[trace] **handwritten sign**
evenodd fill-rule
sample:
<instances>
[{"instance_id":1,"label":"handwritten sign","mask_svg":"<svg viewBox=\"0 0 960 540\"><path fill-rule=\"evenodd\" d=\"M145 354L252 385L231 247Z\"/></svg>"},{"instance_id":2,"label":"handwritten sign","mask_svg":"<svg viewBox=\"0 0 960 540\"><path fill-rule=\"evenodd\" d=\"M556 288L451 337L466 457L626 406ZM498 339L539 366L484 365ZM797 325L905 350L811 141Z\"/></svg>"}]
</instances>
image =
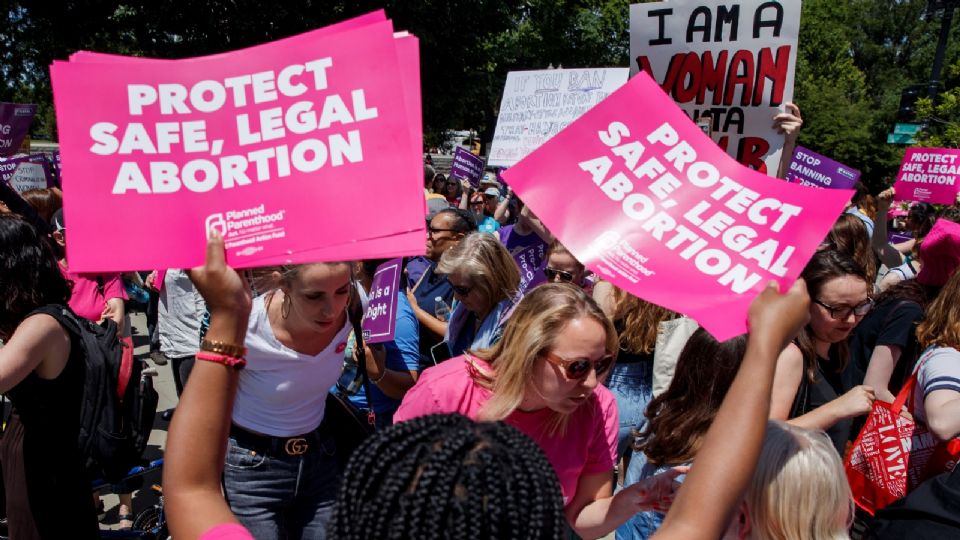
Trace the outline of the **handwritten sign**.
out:
<instances>
[{"instance_id":1,"label":"handwritten sign","mask_svg":"<svg viewBox=\"0 0 960 540\"><path fill-rule=\"evenodd\" d=\"M368 343L379 343L393 341L396 330L395 326L399 289L402 270L402 259L393 259L379 266L374 274L369 294L369 303L364 315L362 323L363 338Z\"/></svg>"},{"instance_id":2,"label":"handwritten sign","mask_svg":"<svg viewBox=\"0 0 960 540\"><path fill-rule=\"evenodd\" d=\"M367 249L368 242L391 237L393 250L408 254L422 252L423 229L420 161L415 146L420 143L418 65L416 37L394 34L391 23L380 16L364 18L240 51L180 61L121 59L106 60L100 55L75 55L70 62L56 62L51 70L61 136L62 167L66 176L65 210L73 233L68 249L72 267L84 272L159 267L188 267L201 262L206 229L215 228L225 235L229 263L238 267L316 261L317 254L335 254L335 246L351 246L353 252L364 257L382 256ZM113 208L117 219L155 224L151 250L119 250L106 255L93 248L100 226L97 208ZM356 220L350 201L364 200L364 210L379 219ZM375 71L364 67L372 57L383 59Z\"/></svg>"},{"instance_id":3,"label":"handwritten sign","mask_svg":"<svg viewBox=\"0 0 960 540\"><path fill-rule=\"evenodd\" d=\"M16 154L20 149L29 132L32 120L36 112L37 106L33 104L0 103L0 156L10 156Z\"/></svg>"},{"instance_id":4,"label":"handwritten sign","mask_svg":"<svg viewBox=\"0 0 960 540\"><path fill-rule=\"evenodd\" d=\"M478 188L480 184L480 180L484 172L484 160L461 147L457 147L454 154L451 166L450 177L457 179L467 179L473 187Z\"/></svg>"},{"instance_id":5,"label":"handwritten sign","mask_svg":"<svg viewBox=\"0 0 960 540\"><path fill-rule=\"evenodd\" d=\"M860 177L861 172L805 148L798 146L794 153L786 174L786 180L800 185L824 188L843 189L853 189Z\"/></svg>"},{"instance_id":6,"label":"handwritten sign","mask_svg":"<svg viewBox=\"0 0 960 540\"><path fill-rule=\"evenodd\" d=\"M629 70L622 68L591 68L587 69L562 69L512 72L508 73L488 162L489 166L508 167L516 163L555 135L626 82Z\"/></svg>"},{"instance_id":7,"label":"handwritten sign","mask_svg":"<svg viewBox=\"0 0 960 540\"><path fill-rule=\"evenodd\" d=\"M793 283L852 195L851 191L813 189L783 182L772 182L766 175L738 164L713 142L673 102L652 78L643 72L528 157L503 173L510 185L563 244L593 272L633 294L696 319L720 341L745 332L748 307L758 292L774 279L785 289Z\"/></svg>"},{"instance_id":8,"label":"handwritten sign","mask_svg":"<svg viewBox=\"0 0 960 540\"><path fill-rule=\"evenodd\" d=\"M906 151L895 185L895 201L912 201L943 204L954 204L960 189L960 162L957 158L960 154L960 150L937 148L910 148Z\"/></svg>"},{"instance_id":9,"label":"handwritten sign","mask_svg":"<svg viewBox=\"0 0 960 540\"><path fill-rule=\"evenodd\" d=\"M6 183L19 193L34 189L48 188L52 185L49 165L44 161L38 162L32 157L26 156L0 162L0 180Z\"/></svg>"},{"instance_id":10,"label":"handwritten sign","mask_svg":"<svg viewBox=\"0 0 960 540\"><path fill-rule=\"evenodd\" d=\"M671 0L630 5L630 39L631 73L648 72L695 122L706 118L714 140L741 163L771 175L777 172L784 138L772 128L773 118L793 96L801 6L801 1L742 0L734 3L697 0Z\"/></svg>"}]
</instances>

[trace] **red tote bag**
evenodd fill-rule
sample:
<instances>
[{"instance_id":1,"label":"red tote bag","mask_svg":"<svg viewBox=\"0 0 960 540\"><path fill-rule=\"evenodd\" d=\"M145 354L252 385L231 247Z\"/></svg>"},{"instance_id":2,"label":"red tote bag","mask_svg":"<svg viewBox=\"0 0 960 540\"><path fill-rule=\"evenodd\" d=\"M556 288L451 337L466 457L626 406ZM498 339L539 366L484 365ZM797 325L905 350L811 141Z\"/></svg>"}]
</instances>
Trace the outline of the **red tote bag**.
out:
<instances>
[{"instance_id":1,"label":"red tote bag","mask_svg":"<svg viewBox=\"0 0 960 540\"><path fill-rule=\"evenodd\" d=\"M872 515L878 510L903 497L923 481L939 473L952 471L960 455L960 438L940 442L923 423L914 421L911 415L901 414L917 383L917 375L927 355L923 356L892 404L878 400L874 401L872 411L844 463L847 476L856 505Z\"/></svg>"}]
</instances>

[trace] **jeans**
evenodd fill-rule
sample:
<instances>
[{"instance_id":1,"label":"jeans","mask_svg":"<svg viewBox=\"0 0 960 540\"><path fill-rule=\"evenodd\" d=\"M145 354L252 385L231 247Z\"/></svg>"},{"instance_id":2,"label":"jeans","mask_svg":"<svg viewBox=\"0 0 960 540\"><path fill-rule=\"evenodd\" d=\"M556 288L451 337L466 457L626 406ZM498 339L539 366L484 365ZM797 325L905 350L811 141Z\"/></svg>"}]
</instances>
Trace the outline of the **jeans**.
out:
<instances>
[{"instance_id":1,"label":"jeans","mask_svg":"<svg viewBox=\"0 0 960 540\"><path fill-rule=\"evenodd\" d=\"M279 540L324 539L328 523L332 516L340 479L335 444L332 434L321 432L320 442L301 456L268 455L240 447L235 438L230 436L223 475L225 496L233 513L257 540Z\"/></svg>"},{"instance_id":2,"label":"jeans","mask_svg":"<svg viewBox=\"0 0 960 540\"><path fill-rule=\"evenodd\" d=\"M633 441L632 433L635 428L638 432L645 427L646 421L644 412L652 397L652 377L653 361L644 361L643 362L614 365L605 383L616 399L620 420L617 453L620 457L624 456Z\"/></svg>"},{"instance_id":3,"label":"jeans","mask_svg":"<svg viewBox=\"0 0 960 540\"><path fill-rule=\"evenodd\" d=\"M616 540L644 540L652 536L662 524L666 514L653 511L637 512L625 523L616 529ZM624 486L630 486L642 480L669 470L673 466L657 466L649 463L644 453L633 449L632 455L628 465L624 481ZM682 482L685 476L681 476L676 479Z\"/></svg>"}]
</instances>

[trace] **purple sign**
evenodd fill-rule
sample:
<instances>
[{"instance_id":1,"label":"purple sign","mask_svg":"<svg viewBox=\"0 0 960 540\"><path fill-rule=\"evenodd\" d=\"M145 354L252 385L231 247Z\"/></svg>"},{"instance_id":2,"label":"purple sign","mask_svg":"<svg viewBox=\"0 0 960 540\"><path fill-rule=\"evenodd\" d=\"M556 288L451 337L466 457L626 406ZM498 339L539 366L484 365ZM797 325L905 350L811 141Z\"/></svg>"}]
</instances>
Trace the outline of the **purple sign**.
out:
<instances>
[{"instance_id":1,"label":"purple sign","mask_svg":"<svg viewBox=\"0 0 960 540\"><path fill-rule=\"evenodd\" d=\"M17 153L30 128L37 106L32 104L0 103L0 156L9 156Z\"/></svg>"},{"instance_id":2,"label":"purple sign","mask_svg":"<svg viewBox=\"0 0 960 540\"><path fill-rule=\"evenodd\" d=\"M840 189L852 189L856 184L861 174L859 171L805 148L798 146L794 153L786 175L786 180L792 183L823 188Z\"/></svg>"},{"instance_id":3,"label":"purple sign","mask_svg":"<svg viewBox=\"0 0 960 540\"><path fill-rule=\"evenodd\" d=\"M960 154L960 150L937 148L911 148L906 151L895 185L895 201L914 201L950 205L955 203L960 186L958 179L960 172L960 164L956 161Z\"/></svg>"},{"instance_id":4,"label":"purple sign","mask_svg":"<svg viewBox=\"0 0 960 540\"><path fill-rule=\"evenodd\" d=\"M369 303L362 322L363 339L367 344L388 342L393 341L396 329L395 325L400 281L402 269L402 259L397 258L389 261L379 266L374 274L369 294Z\"/></svg>"},{"instance_id":5,"label":"purple sign","mask_svg":"<svg viewBox=\"0 0 960 540\"><path fill-rule=\"evenodd\" d=\"M892 244L896 244L905 242L913 239L913 237L910 233L895 231L888 231L888 243Z\"/></svg>"},{"instance_id":6,"label":"purple sign","mask_svg":"<svg viewBox=\"0 0 960 540\"><path fill-rule=\"evenodd\" d=\"M520 271L520 283L518 289L519 294L523 295L529 290L546 281L546 277L544 273L547 261L545 252L547 248L546 243L539 243L513 254L513 257Z\"/></svg>"},{"instance_id":7,"label":"purple sign","mask_svg":"<svg viewBox=\"0 0 960 540\"><path fill-rule=\"evenodd\" d=\"M37 164L29 155L0 162L0 180L8 184L17 192L22 193L28 190L46 188L52 185L49 165L44 161Z\"/></svg>"},{"instance_id":8,"label":"purple sign","mask_svg":"<svg viewBox=\"0 0 960 540\"><path fill-rule=\"evenodd\" d=\"M451 168L450 177L458 179L467 179L473 187L479 187L480 181L484 171L484 160L478 157L461 147L457 147L454 154Z\"/></svg>"}]
</instances>

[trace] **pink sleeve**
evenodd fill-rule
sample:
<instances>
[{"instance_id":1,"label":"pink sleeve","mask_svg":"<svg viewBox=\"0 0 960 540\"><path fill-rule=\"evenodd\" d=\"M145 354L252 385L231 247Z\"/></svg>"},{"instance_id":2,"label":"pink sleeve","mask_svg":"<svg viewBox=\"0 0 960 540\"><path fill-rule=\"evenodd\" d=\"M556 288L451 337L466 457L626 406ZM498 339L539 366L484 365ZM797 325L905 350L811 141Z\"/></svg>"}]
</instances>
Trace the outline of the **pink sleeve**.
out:
<instances>
[{"instance_id":1,"label":"pink sleeve","mask_svg":"<svg viewBox=\"0 0 960 540\"><path fill-rule=\"evenodd\" d=\"M241 525L234 523L223 523L213 527L200 536L198 540L254 540L254 537Z\"/></svg>"},{"instance_id":2,"label":"pink sleeve","mask_svg":"<svg viewBox=\"0 0 960 540\"><path fill-rule=\"evenodd\" d=\"M583 469L583 474L591 474L612 471L617 461L617 447L619 431L619 416L615 401L612 395L605 388L597 393L598 403L597 408L598 416L590 443L588 455L588 460Z\"/></svg>"},{"instance_id":3,"label":"pink sleeve","mask_svg":"<svg viewBox=\"0 0 960 540\"><path fill-rule=\"evenodd\" d=\"M400 406L393 416L394 423L399 423L406 420L434 413L451 412L442 409L438 400L432 389L432 384L433 378L429 372L431 370L425 370L415 384L405 395Z\"/></svg>"},{"instance_id":4,"label":"pink sleeve","mask_svg":"<svg viewBox=\"0 0 960 540\"><path fill-rule=\"evenodd\" d=\"M106 301L116 297L126 301L128 299L120 274L104 274L102 277L104 281L104 300Z\"/></svg>"}]
</instances>

